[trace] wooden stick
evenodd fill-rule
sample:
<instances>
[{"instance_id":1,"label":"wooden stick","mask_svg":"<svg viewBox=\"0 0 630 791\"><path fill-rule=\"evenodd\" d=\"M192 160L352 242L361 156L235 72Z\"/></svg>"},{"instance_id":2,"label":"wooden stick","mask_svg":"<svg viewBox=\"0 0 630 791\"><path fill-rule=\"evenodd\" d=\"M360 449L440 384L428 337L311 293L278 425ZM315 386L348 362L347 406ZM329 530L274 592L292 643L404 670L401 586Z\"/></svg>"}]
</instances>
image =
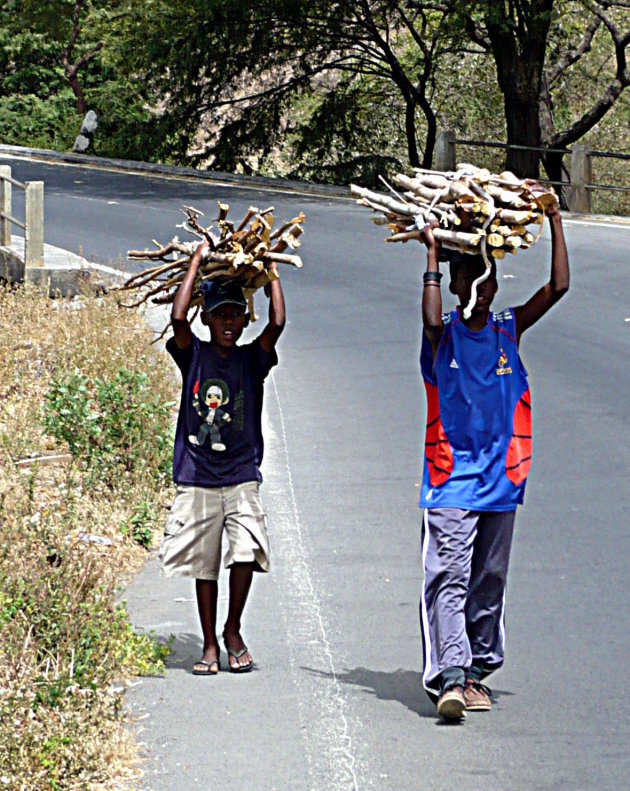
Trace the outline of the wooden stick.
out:
<instances>
[{"instance_id":1,"label":"wooden stick","mask_svg":"<svg viewBox=\"0 0 630 791\"><path fill-rule=\"evenodd\" d=\"M300 226L305 221L305 217L304 213L300 213L298 216L288 221L282 225L271 234L271 238L272 240L281 236L285 231L293 226Z\"/></svg>"},{"instance_id":2,"label":"wooden stick","mask_svg":"<svg viewBox=\"0 0 630 791\"><path fill-rule=\"evenodd\" d=\"M159 259L176 251L190 255L191 251L189 245L173 241L163 246L154 241L159 248L157 251L147 250L140 251L136 250L132 250L128 251L127 256L130 259L141 259L150 260Z\"/></svg>"},{"instance_id":3,"label":"wooden stick","mask_svg":"<svg viewBox=\"0 0 630 791\"><path fill-rule=\"evenodd\" d=\"M452 231L434 227L433 232L434 237L442 242L447 242L458 245L462 244L469 247L474 247L480 243L484 235L481 233L470 233L459 231ZM421 239L420 230L409 230L403 232L394 234L386 239L387 242L407 241L411 239Z\"/></svg>"},{"instance_id":4,"label":"wooden stick","mask_svg":"<svg viewBox=\"0 0 630 791\"><path fill-rule=\"evenodd\" d=\"M352 184L351 187L351 193L387 209L396 213L412 215L412 211L408 203L395 200L383 194L374 192L365 188Z\"/></svg>"},{"instance_id":5,"label":"wooden stick","mask_svg":"<svg viewBox=\"0 0 630 791\"><path fill-rule=\"evenodd\" d=\"M302 268L303 263L300 257L296 255L286 254L270 251L263 255L264 260L276 263L280 263L290 265L296 268Z\"/></svg>"},{"instance_id":6,"label":"wooden stick","mask_svg":"<svg viewBox=\"0 0 630 791\"><path fill-rule=\"evenodd\" d=\"M303 265L300 256L283 252L288 248L295 251L300 245L299 237L303 232L304 212L293 218L274 231L274 206L260 210L252 205L237 228L228 218L229 205L218 201L218 222L221 238L214 237L210 228L203 228L198 219L204 214L192 206L185 206L181 213L187 218L180 228L208 240L209 250L205 250L190 306L201 306L201 296L198 290L199 284L205 281L232 280L248 292L247 298L251 301L256 288L267 285L279 276L275 267L271 268L272 264L290 265L298 269ZM175 294L184 277L196 246L194 242L180 243L176 236L169 244L163 245L153 239L156 250L129 251L129 258L161 262L157 265L130 276L119 290L137 290L140 296L133 305L138 306L150 301L154 304L167 304L172 302ZM181 253L177 260L165 260L171 255Z\"/></svg>"},{"instance_id":7,"label":"wooden stick","mask_svg":"<svg viewBox=\"0 0 630 791\"><path fill-rule=\"evenodd\" d=\"M446 188L438 189L425 186L419 178L411 179L401 174L394 176L394 182L413 193L430 202L445 197L449 191L448 185Z\"/></svg>"}]
</instances>

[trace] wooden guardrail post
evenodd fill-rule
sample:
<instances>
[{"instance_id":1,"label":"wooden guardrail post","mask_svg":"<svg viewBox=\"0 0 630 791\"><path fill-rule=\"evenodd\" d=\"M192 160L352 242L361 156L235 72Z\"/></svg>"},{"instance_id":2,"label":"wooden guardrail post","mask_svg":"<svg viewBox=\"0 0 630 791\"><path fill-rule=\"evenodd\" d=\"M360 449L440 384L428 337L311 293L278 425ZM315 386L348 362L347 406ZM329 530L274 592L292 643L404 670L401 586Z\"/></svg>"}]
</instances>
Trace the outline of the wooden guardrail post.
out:
<instances>
[{"instance_id":1,"label":"wooden guardrail post","mask_svg":"<svg viewBox=\"0 0 630 791\"><path fill-rule=\"evenodd\" d=\"M5 179L11 178L11 170L10 166L0 165L0 176L6 177L0 180L0 212L5 216L0 216L0 245L6 246L10 246L11 242L11 223L9 219L11 212L11 182Z\"/></svg>"},{"instance_id":2,"label":"wooden guardrail post","mask_svg":"<svg viewBox=\"0 0 630 791\"><path fill-rule=\"evenodd\" d=\"M581 145L577 145L573 147L571 157L571 185L569 195L569 210L573 212L584 213L590 213L591 209L591 197L590 192L587 188L587 185L592 183L592 159L588 147Z\"/></svg>"},{"instance_id":3,"label":"wooden guardrail post","mask_svg":"<svg viewBox=\"0 0 630 791\"><path fill-rule=\"evenodd\" d=\"M454 132L450 131L443 131L438 134L435 147L434 164L435 169L441 171L454 171L456 164L456 147L455 143L456 137Z\"/></svg>"},{"instance_id":4,"label":"wooden guardrail post","mask_svg":"<svg viewBox=\"0 0 630 791\"><path fill-rule=\"evenodd\" d=\"M34 181L25 183L25 251L24 255L25 271L30 267L44 267L44 239L43 235L44 213L43 197L44 193L44 181Z\"/></svg>"}]
</instances>

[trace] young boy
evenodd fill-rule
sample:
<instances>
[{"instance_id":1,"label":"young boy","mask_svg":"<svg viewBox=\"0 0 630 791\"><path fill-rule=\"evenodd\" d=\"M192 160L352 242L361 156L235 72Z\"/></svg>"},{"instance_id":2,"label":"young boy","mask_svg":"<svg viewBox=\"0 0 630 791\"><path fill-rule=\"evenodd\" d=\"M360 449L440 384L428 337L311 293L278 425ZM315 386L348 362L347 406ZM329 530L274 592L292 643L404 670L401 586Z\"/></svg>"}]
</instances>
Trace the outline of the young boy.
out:
<instances>
[{"instance_id":1,"label":"young boy","mask_svg":"<svg viewBox=\"0 0 630 791\"><path fill-rule=\"evenodd\" d=\"M422 538L424 578L420 609L424 655L423 685L444 720L460 720L467 711L482 711L491 709L491 692L480 681L503 664L505 587L516 506L522 502L531 459L531 406L527 375L517 352L521 334L539 320L569 289L568 257L559 210L552 206L547 210L552 240L550 280L523 305L493 314L490 308L498 287L494 265L490 277L480 284L470 319L462 315L470 300L472 282L486 270L482 256L450 254L450 291L459 299L459 308L443 316L438 263L440 247L429 226L422 234L428 252L422 303L423 331L421 366L428 402L424 468L420 505L424 510Z\"/></svg>"},{"instance_id":2,"label":"young boy","mask_svg":"<svg viewBox=\"0 0 630 791\"><path fill-rule=\"evenodd\" d=\"M201 321L210 329L210 342L195 337L187 318L196 276L207 244L203 242L195 251L188 270L176 294L172 310L173 335L165 346L182 372L183 385L175 439L173 478L177 488L159 554L165 574L193 577L196 581L196 596L203 637L203 654L191 671L197 675L216 675L220 669L220 650L216 635L217 599L222 535L225 531L229 543L223 564L230 569L228 614L222 632L231 672L250 672L254 662L241 636L241 619L254 573L269 571L269 551L265 515L259 494L263 448L261 419L264 379L277 361L275 347L285 323L285 308L282 288L278 278L267 287L270 299L268 324L252 343L236 346L249 318L241 288L234 284L201 283L204 300Z\"/></svg>"}]
</instances>

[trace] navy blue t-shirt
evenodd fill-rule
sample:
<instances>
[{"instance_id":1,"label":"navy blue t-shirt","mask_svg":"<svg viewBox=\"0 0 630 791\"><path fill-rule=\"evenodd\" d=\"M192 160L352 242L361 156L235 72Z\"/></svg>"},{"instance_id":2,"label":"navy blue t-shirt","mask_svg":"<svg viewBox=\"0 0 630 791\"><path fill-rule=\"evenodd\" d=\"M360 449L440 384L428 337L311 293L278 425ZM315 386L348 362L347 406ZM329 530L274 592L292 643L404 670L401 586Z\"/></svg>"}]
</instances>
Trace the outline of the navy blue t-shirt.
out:
<instances>
[{"instance_id":1,"label":"navy blue t-shirt","mask_svg":"<svg viewBox=\"0 0 630 791\"><path fill-rule=\"evenodd\" d=\"M245 345L233 347L226 358L221 357L207 341L202 341L195 336L191 346L183 350L178 347L173 336L165 345L182 373L182 392L175 438L173 466L173 479L176 484L210 487L229 486L251 481L262 481L260 469L264 449L261 422L264 379L278 360L275 350L267 354L257 340Z\"/></svg>"}]
</instances>

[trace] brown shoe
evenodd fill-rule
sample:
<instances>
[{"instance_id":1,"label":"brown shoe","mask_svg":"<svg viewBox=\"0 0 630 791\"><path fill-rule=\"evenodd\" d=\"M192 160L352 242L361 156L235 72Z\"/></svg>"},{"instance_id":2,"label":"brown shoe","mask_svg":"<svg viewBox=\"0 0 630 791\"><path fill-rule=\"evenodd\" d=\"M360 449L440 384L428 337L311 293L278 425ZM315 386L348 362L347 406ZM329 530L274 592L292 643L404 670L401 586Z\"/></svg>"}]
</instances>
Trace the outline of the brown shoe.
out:
<instances>
[{"instance_id":1,"label":"brown shoe","mask_svg":"<svg viewBox=\"0 0 630 791\"><path fill-rule=\"evenodd\" d=\"M463 694L467 711L489 711L491 708L491 692L489 688L474 679L470 678L466 680Z\"/></svg>"},{"instance_id":2,"label":"brown shoe","mask_svg":"<svg viewBox=\"0 0 630 791\"><path fill-rule=\"evenodd\" d=\"M466 704L463 690L461 686L453 686L442 693L438 701L437 708L437 712L439 716L448 721L461 720L466 716Z\"/></svg>"}]
</instances>

